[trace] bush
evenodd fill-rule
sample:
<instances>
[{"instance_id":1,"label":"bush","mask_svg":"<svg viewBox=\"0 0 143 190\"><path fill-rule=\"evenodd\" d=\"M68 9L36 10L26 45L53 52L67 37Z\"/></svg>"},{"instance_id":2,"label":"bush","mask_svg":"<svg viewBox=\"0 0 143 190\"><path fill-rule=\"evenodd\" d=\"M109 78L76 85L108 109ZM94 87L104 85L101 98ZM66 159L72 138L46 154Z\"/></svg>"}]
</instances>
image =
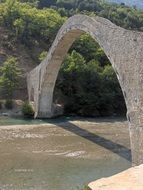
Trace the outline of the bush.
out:
<instances>
[{"instance_id":1,"label":"bush","mask_svg":"<svg viewBox=\"0 0 143 190\"><path fill-rule=\"evenodd\" d=\"M23 102L22 111L23 115L26 117L30 118L34 116L34 111L31 105L27 102L25 102L24 104Z\"/></svg>"},{"instance_id":2,"label":"bush","mask_svg":"<svg viewBox=\"0 0 143 190\"><path fill-rule=\"evenodd\" d=\"M2 104L3 104L1 100L0 102L0 109L2 109Z\"/></svg>"},{"instance_id":3,"label":"bush","mask_svg":"<svg viewBox=\"0 0 143 190\"><path fill-rule=\"evenodd\" d=\"M47 51L42 51L39 56L39 60L40 62L44 60L46 57L48 53Z\"/></svg>"},{"instance_id":4,"label":"bush","mask_svg":"<svg viewBox=\"0 0 143 190\"><path fill-rule=\"evenodd\" d=\"M88 186L84 186L82 189L78 188L76 189L79 190L90 190Z\"/></svg>"},{"instance_id":5,"label":"bush","mask_svg":"<svg viewBox=\"0 0 143 190\"><path fill-rule=\"evenodd\" d=\"M7 99L5 102L5 108L10 109L14 108L13 107L13 103L12 99Z\"/></svg>"}]
</instances>

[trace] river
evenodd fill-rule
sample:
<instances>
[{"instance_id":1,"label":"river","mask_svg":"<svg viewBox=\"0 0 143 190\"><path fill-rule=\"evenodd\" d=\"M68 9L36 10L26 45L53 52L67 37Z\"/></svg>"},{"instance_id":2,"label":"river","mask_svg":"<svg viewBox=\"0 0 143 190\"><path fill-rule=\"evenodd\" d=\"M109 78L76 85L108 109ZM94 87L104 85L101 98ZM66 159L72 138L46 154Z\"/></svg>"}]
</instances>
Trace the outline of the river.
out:
<instances>
[{"instance_id":1,"label":"river","mask_svg":"<svg viewBox=\"0 0 143 190\"><path fill-rule=\"evenodd\" d=\"M0 189L3 190L76 190L83 187L86 184L96 179L112 175L128 168L131 166L130 148L129 135L127 123L124 119L111 119L105 118L101 119L77 118L67 118L51 120L31 120L13 119L4 117L0 119Z\"/></svg>"}]
</instances>

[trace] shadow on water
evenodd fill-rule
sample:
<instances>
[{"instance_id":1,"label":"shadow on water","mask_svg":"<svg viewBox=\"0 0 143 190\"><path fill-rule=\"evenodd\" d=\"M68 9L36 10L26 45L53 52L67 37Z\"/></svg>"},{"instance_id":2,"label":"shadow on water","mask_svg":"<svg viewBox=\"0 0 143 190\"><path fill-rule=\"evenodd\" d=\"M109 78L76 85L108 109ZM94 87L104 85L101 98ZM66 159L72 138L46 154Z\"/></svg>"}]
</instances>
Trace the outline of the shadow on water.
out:
<instances>
[{"instance_id":1,"label":"shadow on water","mask_svg":"<svg viewBox=\"0 0 143 190\"><path fill-rule=\"evenodd\" d=\"M112 152L117 154L121 157L122 157L128 161L132 162L131 153L131 149L128 149L128 148L124 146L107 139L105 139L105 138L88 131L88 130L81 128L72 123L69 122L68 121L66 126L61 124L62 123L58 123L58 125L57 126L62 128L73 133L86 139L92 142L109 150L112 151Z\"/></svg>"},{"instance_id":2,"label":"shadow on water","mask_svg":"<svg viewBox=\"0 0 143 190\"><path fill-rule=\"evenodd\" d=\"M127 160L131 162L132 161L131 154L131 150L124 146L119 144L100 136L93 133L85 129L79 127L72 123L69 122L77 119L81 121L85 121L84 120L88 121L92 121L92 118L73 117L62 117L54 119L42 119L36 120L30 119L16 118L18 119L12 118L3 118L5 117L1 118L0 125L4 125L8 124L12 125L19 124L36 124L49 123L57 125L57 126L62 128L73 133L86 139L109 150L117 154ZM109 121L113 123L115 122L114 118L111 119L107 118L98 118L97 121L102 123L103 122L107 122ZM123 118L119 118L119 122L120 120L125 121L125 119ZM65 121L68 124L66 125L65 126ZM116 122L118 119L118 118L116 118Z\"/></svg>"}]
</instances>

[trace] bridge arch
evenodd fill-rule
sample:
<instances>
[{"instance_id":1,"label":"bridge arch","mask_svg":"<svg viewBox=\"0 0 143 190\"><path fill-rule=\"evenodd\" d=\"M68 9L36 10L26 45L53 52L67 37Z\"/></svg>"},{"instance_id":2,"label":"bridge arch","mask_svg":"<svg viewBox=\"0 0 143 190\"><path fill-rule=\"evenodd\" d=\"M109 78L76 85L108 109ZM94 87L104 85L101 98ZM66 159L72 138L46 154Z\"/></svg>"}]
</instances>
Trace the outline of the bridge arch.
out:
<instances>
[{"instance_id":1,"label":"bridge arch","mask_svg":"<svg viewBox=\"0 0 143 190\"><path fill-rule=\"evenodd\" d=\"M90 34L95 41L102 47L106 55L110 61L119 81L124 97L126 103L127 111L127 117L129 122L131 139L131 143L134 151L140 152L140 159L135 152L133 155L133 160L136 164L143 161L143 150L141 154L139 148L143 144L143 140L140 139L140 146L137 144L138 135L142 128L141 127L143 123L142 118L143 93L143 88L142 84L143 80L143 40L143 33L129 31L117 26L108 20L104 18L98 17L91 17L83 15L75 15L67 20L65 24L60 29L52 46L49 51L48 55L42 63L30 72L27 76L29 97L30 97L31 89L34 89L35 117L38 118L49 118L55 115L55 107L53 104L53 95L55 84L60 67L69 49L73 43L81 34L86 33ZM136 139L136 144L135 142L134 138Z\"/></svg>"}]
</instances>

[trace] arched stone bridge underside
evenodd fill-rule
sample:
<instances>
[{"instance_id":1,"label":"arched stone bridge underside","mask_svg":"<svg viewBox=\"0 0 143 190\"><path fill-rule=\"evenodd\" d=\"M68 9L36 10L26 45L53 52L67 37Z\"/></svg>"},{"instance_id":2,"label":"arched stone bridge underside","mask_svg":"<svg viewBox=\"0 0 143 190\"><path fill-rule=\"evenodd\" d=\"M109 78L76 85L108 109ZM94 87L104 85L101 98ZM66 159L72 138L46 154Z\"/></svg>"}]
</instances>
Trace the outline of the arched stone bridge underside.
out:
<instances>
[{"instance_id":1,"label":"arched stone bridge underside","mask_svg":"<svg viewBox=\"0 0 143 190\"><path fill-rule=\"evenodd\" d=\"M53 93L58 73L62 63L69 49L73 43L81 34L86 33L90 34L95 41L98 42L101 47L110 61L117 75L125 100L127 108L127 116L129 124L131 144L132 154L134 164L138 164L143 163L143 33L140 32L130 31L117 26L104 18L98 17L90 17L83 15L75 15L67 20L65 24L60 29L52 46L49 51L48 55L42 63L34 69L28 74L28 85L29 101L33 95L35 106L35 118L49 118L54 116L55 112L53 102Z\"/></svg>"}]
</instances>

